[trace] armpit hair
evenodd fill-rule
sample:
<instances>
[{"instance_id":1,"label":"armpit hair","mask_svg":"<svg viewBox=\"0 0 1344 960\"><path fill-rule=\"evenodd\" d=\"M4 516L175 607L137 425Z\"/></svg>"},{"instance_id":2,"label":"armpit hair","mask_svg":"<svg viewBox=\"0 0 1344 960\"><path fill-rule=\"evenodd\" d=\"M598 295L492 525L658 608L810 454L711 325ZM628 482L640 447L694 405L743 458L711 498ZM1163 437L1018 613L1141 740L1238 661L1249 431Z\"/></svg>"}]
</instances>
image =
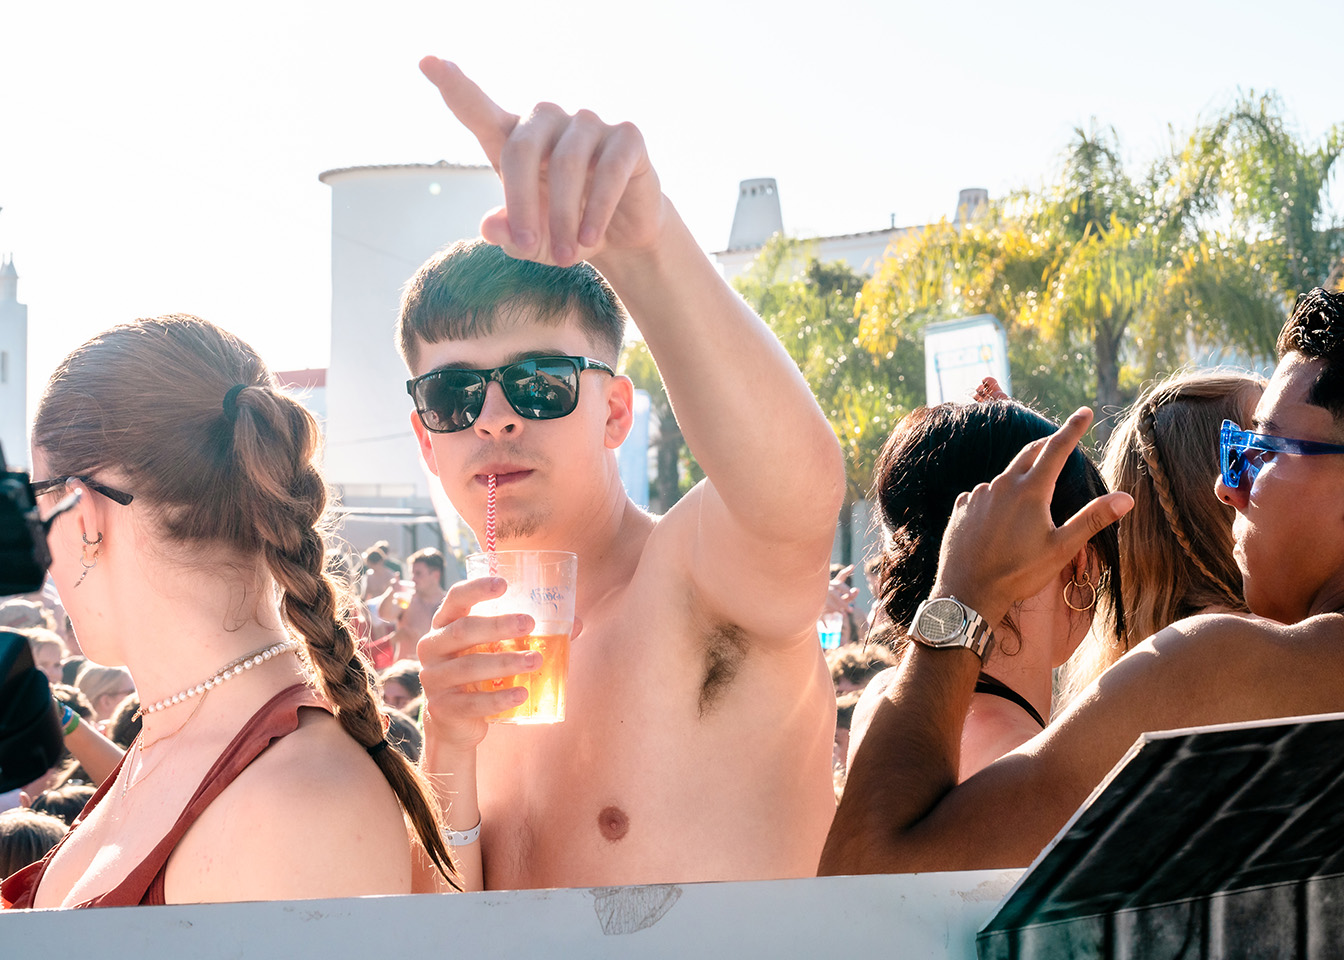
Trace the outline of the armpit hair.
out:
<instances>
[{"instance_id":1,"label":"armpit hair","mask_svg":"<svg viewBox=\"0 0 1344 960\"><path fill-rule=\"evenodd\" d=\"M709 628L705 635L705 673L699 699L699 716L703 719L713 708L732 683L746 655L748 647L743 629L736 624L720 622Z\"/></svg>"}]
</instances>

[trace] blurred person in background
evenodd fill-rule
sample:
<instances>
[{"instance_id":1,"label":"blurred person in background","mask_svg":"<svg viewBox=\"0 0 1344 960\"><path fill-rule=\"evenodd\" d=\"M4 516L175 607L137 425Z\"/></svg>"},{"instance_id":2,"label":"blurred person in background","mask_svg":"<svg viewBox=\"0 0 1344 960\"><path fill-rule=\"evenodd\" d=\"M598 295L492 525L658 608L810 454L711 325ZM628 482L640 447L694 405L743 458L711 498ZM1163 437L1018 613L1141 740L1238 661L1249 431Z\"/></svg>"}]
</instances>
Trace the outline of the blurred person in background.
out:
<instances>
[{"instance_id":1,"label":"blurred person in background","mask_svg":"<svg viewBox=\"0 0 1344 960\"><path fill-rule=\"evenodd\" d=\"M135 684L129 671L123 667L101 665L90 661L83 664L73 683L87 698L93 707L96 720L103 725L111 718L122 701L136 692Z\"/></svg>"}]
</instances>

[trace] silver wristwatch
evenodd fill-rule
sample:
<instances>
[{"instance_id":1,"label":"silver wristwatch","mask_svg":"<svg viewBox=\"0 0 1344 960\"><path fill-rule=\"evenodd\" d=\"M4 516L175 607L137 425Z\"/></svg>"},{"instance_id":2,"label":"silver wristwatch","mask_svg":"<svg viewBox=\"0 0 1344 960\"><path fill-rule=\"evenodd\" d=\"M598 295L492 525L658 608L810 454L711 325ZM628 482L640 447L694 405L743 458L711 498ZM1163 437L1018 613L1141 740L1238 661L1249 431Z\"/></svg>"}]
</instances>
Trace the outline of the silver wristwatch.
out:
<instances>
[{"instance_id":1,"label":"silver wristwatch","mask_svg":"<svg viewBox=\"0 0 1344 960\"><path fill-rule=\"evenodd\" d=\"M923 601L916 610L910 633L911 638L926 646L939 649L963 647L971 650L984 662L988 657L993 635L989 624L977 613L952 596Z\"/></svg>"}]
</instances>

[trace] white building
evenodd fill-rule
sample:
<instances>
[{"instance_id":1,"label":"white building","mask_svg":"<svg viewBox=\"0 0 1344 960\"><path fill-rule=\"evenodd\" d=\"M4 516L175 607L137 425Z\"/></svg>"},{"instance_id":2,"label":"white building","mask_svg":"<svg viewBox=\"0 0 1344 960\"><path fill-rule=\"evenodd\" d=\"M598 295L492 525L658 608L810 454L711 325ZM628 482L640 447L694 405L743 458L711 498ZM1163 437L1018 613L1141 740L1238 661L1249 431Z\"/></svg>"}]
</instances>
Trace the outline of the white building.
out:
<instances>
[{"instance_id":1,"label":"white building","mask_svg":"<svg viewBox=\"0 0 1344 960\"><path fill-rule=\"evenodd\" d=\"M5 460L10 468L27 468L29 455L28 445L27 388L27 306L18 302L17 295L18 274L11 257L0 262L0 443L3 447Z\"/></svg>"},{"instance_id":2,"label":"white building","mask_svg":"<svg viewBox=\"0 0 1344 960\"><path fill-rule=\"evenodd\" d=\"M730 281L748 270L767 241L776 234L785 233L776 181L770 177L740 181L738 200L727 249L713 253L724 276ZM921 230L922 226L895 226L894 217L888 228L838 235L803 239L808 252L823 262L843 262L860 274L873 275L891 243L913 231ZM988 191L981 187L960 190L955 213L956 222L975 220L988 209Z\"/></svg>"},{"instance_id":3,"label":"white building","mask_svg":"<svg viewBox=\"0 0 1344 960\"><path fill-rule=\"evenodd\" d=\"M327 375L328 420L326 474L350 496L387 496L427 498L429 492L410 425L411 402L404 385L409 376L393 342L401 290L419 266L440 248L457 240L477 236L482 215L503 202L501 183L490 167L440 163L353 167L326 171L318 178L332 188L332 297L331 360Z\"/></svg>"}]
</instances>

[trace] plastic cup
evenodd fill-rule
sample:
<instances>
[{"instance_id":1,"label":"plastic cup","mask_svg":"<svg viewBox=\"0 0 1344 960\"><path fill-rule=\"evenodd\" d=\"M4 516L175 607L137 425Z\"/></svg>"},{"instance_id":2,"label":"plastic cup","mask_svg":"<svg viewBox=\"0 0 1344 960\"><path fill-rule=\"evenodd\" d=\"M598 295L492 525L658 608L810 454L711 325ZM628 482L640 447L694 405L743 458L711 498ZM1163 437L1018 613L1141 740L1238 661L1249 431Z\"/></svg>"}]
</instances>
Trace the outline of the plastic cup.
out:
<instances>
[{"instance_id":1,"label":"plastic cup","mask_svg":"<svg viewBox=\"0 0 1344 960\"><path fill-rule=\"evenodd\" d=\"M577 572L577 555L561 551L518 550L471 554L466 559L467 579L495 576L505 579L508 587L504 596L475 604L472 615L485 616L528 614L535 621L531 634L473 647L467 652L504 652L539 651L544 659L540 670L474 685L477 691L493 691L521 685L529 692L526 700L516 707L488 717L489 722L523 724L554 723L564 721L570 640L573 627Z\"/></svg>"},{"instance_id":2,"label":"plastic cup","mask_svg":"<svg viewBox=\"0 0 1344 960\"><path fill-rule=\"evenodd\" d=\"M843 624L843 613L836 611L829 611L822 614L816 624L819 638L822 648L827 650L838 648L841 644Z\"/></svg>"}]
</instances>

